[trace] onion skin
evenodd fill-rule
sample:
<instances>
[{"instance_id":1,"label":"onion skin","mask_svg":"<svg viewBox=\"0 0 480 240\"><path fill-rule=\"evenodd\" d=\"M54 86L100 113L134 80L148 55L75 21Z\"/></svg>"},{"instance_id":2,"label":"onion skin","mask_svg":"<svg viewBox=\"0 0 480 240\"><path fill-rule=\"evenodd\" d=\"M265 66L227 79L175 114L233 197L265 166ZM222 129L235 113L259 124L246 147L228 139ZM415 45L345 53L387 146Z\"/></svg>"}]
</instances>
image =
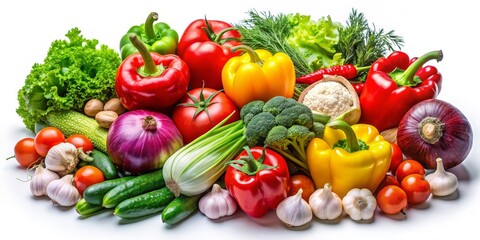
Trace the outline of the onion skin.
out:
<instances>
[{"instance_id":1,"label":"onion skin","mask_svg":"<svg viewBox=\"0 0 480 240\"><path fill-rule=\"evenodd\" d=\"M107 150L114 163L121 170L134 174L141 174L161 168L168 157L172 155L177 150L183 146L183 140L181 134L172 121L168 116L161 113L147 110L133 110L121 114L113 123L108 131L107 140ZM148 124L145 126L146 120Z\"/></svg>"},{"instance_id":2,"label":"onion skin","mask_svg":"<svg viewBox=\"0 0 480 240\"><path fill-rule=\"evenodd\" d=\"M453 168L463 162L469 154L473 144L473 131L468 120L459 109L447 102L437 99L429 99L418 103L411 108L404 116L399 123L397 134L397 143L404 155L408 158L418 160L427 169L436 169L436 159L442 157L445 169ZM441 126L437 130L438 135L430 135L426 134L428 128L426 124L422 129L422 121L427 122L434 122L428 126Z\"/></svg>"}]
</instances>

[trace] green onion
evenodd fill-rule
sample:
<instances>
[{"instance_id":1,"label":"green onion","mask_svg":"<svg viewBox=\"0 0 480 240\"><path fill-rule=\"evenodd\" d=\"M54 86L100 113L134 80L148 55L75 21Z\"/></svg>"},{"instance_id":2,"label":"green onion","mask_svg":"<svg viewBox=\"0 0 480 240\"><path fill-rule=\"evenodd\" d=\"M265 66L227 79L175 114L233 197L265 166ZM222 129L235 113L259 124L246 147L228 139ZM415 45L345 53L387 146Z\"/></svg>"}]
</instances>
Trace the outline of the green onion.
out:
<instances>
[{"instance_id":1,"label":"green onion","mask_svg":"<svg viewBox=\"0 0 480 240\"><path fill-rule=\"evenodd\" d=\"M242 147L246 145L246 138L244 135L244 124L242 119L227 125L223 125L230 117L231 115L225 119L210 130L193 141L179 149L167 159L163 167L163 173L166 185L177 197L181 194L188 196L192 196L200 194L212 187L219 177L225 172L227 165L226 163L232 159L241 152Z\"/></svg>"}]
</instances>

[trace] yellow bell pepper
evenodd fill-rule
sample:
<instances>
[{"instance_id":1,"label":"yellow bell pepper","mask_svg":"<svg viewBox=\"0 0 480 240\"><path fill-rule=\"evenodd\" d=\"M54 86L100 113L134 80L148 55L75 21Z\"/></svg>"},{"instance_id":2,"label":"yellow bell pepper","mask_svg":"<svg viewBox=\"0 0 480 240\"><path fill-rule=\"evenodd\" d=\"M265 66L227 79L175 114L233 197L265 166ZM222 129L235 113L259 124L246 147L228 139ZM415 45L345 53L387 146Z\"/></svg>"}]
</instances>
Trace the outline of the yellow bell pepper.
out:
<instances>
[{"instance_id":1,"label":"yellow bell pepper","mask_svg":"<svg viewBox=\"0 0 480 240\"><path fill-rule=\"evenodd\" d=\"M224 66L222 72L222 81L225 94L240 108L249 102L255 100L267 101L275 96L283 96L289 98L293 97L296 79L295 76L294 64L287 54L280 52L273 55L268 51L262 49L254 50L249 47L242 45L231 49L234 51L241 49L247 52L237 57L230 58Z\"/></svg>"},{"instance_id":2,"label":"yellow bell pepper","mask_svg":"<svg viewBox=\"0 0 480 240\"><path fill-rule=\"evenodd\" d=\"M392 150L390 143L383 138L374 126L366 124L356 124L351 126L343 120L334 120L326 125L323 138L315 138L311 140L307 148L307 161L310 172L315 184L316 188L322 188L326 182L332 184L332 191L336 193L341 197L344 197L348 191L354 188L367 188L373 193L385 176L389 168L391 160Z\"/></svg>"}]
</instances>

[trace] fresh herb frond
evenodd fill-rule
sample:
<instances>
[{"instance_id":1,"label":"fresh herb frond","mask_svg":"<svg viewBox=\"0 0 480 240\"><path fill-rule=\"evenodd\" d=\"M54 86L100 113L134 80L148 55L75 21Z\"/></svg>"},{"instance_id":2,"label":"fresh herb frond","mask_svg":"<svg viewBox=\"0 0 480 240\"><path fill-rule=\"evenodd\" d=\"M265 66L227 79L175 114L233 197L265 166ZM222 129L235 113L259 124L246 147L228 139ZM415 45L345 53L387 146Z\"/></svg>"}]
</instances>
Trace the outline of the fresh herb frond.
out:
<instances>
[{"instance_id":1,"label":"fresh herb frond","mask_svg":"<svg viewBox=\"0 0 480 240\"><path fill-rule=\"evenodd\" d=\"M345 59L345 63L353 64L357 66L369 66L377 59L385 55L389 51L393 51L402 47L404 42L403 38L397 34L392 30L388 32L381 28L377 29L374 24L370 25L365 17L363 13L359 12L353 8L345 25L339 29L340 40L335 49L343 54L342 55Z\"/></svg>"},{"instance_id":2,"label":"fresh herb frond","mask_svg":"<svg viewBox=\"0 0 480 240\"><path fill-rule=\"evenodd\" d=\"M303 55L289 45L286 40L288 37L293 26L290 22L287 14L283 13L273 14L270 12L259 12L256 10L250 10L246 13L250 16L235 24L242 36L242 43L256 49L264 49L273 53L282 52L286 53L292 60L295 67L296 75L299 76L307 74L311 72L311 70L306 60Z\"/></svg>"}]
</instances>

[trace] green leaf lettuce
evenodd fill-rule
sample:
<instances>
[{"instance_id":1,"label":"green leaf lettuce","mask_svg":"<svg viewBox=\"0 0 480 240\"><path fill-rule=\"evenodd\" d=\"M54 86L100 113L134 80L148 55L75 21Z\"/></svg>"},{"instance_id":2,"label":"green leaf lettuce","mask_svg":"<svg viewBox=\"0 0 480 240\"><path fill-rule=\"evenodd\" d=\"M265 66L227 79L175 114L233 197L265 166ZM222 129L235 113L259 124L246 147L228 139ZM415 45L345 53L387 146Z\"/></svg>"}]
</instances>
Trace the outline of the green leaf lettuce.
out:
<instances>
[{"instance_id":1,"label":"green leaf lettuce","mask_svg":"<svg viewBox=\"0 0 480 240\"><path fill-rule=\"evenodd\" d=\"M16 111L23 121L26 127L33 131L36 122L41 122L51 111L68 110L72 110L81 111L85 103L92 98L96 98L104 102L109 99L116 96L115 87L115 78L117 69L121 62L119 54L114 50L104 45L98 46L98 40L94 39L85 39L78 28L73 28L65 35L69 40L56 40L52 42L46 57L43 63L35 63L25 80L25 84L18 92L18 99L19 105Z\"/></svg>"},{"instance_id":2,"label":"green leaf lettuce","mask_svg":"<svg viewBox=\"0 0 480 240\"><path fill-rule=\"evenodd\" d=\"M339 41L339 30L341 24L333 22L329 16L323 17L317 20L312 20L310 16L297 13L289 15L289 19L290 23L293 27L287 40L288 44L295 48L304 55L311 68L315 70L326 67L343 64L344 60L341 53L340 53L335 50L335 46Z\"/></svg>"}]
</instances>

